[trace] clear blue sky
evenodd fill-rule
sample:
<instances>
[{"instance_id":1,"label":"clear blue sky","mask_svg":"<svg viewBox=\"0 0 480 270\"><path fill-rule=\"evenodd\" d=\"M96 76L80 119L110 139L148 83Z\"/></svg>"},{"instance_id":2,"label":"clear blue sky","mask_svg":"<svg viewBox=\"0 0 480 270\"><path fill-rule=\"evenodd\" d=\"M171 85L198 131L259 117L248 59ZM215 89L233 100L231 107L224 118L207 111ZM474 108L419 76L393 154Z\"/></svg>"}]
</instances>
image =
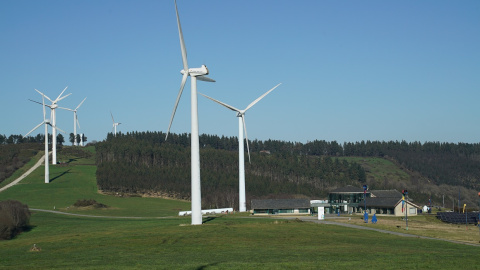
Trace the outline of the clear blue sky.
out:
<instances>
[{"instance_id":1,"label":"clear blue sky","mask_svg":"<svg viewBox=\"0 0 480 270\"><path fill-rule=\"evenodd\" d=\"M206 64L215 83L198 82L198 91L241 109L278 83L284 83L246 113L249 139L272 139L302 142L321 140L344 142L367 140L392 140L458 142L478 143L480 139L480 1L272 1L194 1L178 0L178 6L191 68ZM103 140L112 128L110 110L120 124L119 131L166 131L181 80L182 63L173 1L62 1L19 1L0 1L0 90L1 134L24 134L43 120L41 107L27 99L42 100L35 87L53 99L67 86L72 95L60 102L60 106L75 108L85 96L86 100L79 110L80 129L90 140ZM234 113L199 95L199 115L200 133L233 136L238 136L238 123ZM172 128L175 133L190 132L190 79L186 85ZM73 132L73 112L58 111L57 124L68 133Z\"/></svg>"}]
</instances>

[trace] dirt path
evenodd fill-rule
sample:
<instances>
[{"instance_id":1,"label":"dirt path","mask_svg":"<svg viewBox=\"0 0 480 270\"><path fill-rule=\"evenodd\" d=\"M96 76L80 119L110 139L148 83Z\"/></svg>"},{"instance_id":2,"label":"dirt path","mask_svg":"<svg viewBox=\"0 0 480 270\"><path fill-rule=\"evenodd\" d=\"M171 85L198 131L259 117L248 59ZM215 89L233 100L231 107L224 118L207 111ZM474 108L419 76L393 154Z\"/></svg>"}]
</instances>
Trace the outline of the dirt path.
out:
<instances>
[{"instance_id":1,"label":"dirt path","mask_svg":"<svg viewBox=\"0 0 480 270\"><path fill-rule=\"evenodd\" d=\"M4 187L0 188L0 192L1 192L17 184L36 169L43 163L45 159L45 155L41 157L35 165L26 172L12 182L8 184ZM50 151L49 156L51 153Z\"/></svg>"},{"instance_id":2,"label":"dirt path","mask_svg":"<svg viewBox=\"0 0 480 270\"><path fill-rule=\"evenodd\" d=\"M51 210L40 209L30 208L29 210L33 211L42 212L52 213L57 214L82 217L96 218L100 218L123 219L157 219L174 218L172 217L134 217L114 216L102 216L92 215L80 214Z\"/></svg>"},{"instance_id":3,"label":"dirt path","mask_svg":"<svg viewBox=\"0 0 480 270\"><path fill-rule=\"evenodd\" d=\"M323 220L319 220L315 217L301 217L300 220L304 221L313 222L319 224L323 224L334 225L352 228L366 230L376 231L378 232L391 234L400 236L405 237L419 238L424 239L444 241L459 244L461 244L473 246L480 247L480 244L471 243L452 240L446 239L436 238L416 235L404 233L391 231L380 229L362 226L351 224L339 222Z\"/></svg>"}]
</instances>

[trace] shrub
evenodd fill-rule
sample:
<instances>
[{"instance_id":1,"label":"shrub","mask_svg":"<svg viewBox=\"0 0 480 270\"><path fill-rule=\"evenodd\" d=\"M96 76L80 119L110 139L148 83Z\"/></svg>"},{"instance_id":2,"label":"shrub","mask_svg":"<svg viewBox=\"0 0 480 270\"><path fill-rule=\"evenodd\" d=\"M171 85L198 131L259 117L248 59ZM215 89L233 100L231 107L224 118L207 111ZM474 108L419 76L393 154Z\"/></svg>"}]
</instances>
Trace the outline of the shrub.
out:
<instances>
[{"instance_id":1,"label":"shrub","mask_svg":"<svg viewBox=\"0 0 480 270\"><path fill-rule=\"evenodd\" d=\"M29 229L29 220L31 214L27 205L25 205L18 201L12 200L8 200L6 201L0 201L0 239L12 239L16 235L21 232Z\"/></svg>"},{"instance_id":2,"label":"shrub","mask_svg":"<svg viewBox=\"0 0 480 270\"><path fill-rule=\"evenodd\" d=\"M95 208L106 208L107 206L92 199L87 200L85 199L81 199L74 203L74 206L77 207L87 207L92 206Z\"/></svg>"}]
</instances>

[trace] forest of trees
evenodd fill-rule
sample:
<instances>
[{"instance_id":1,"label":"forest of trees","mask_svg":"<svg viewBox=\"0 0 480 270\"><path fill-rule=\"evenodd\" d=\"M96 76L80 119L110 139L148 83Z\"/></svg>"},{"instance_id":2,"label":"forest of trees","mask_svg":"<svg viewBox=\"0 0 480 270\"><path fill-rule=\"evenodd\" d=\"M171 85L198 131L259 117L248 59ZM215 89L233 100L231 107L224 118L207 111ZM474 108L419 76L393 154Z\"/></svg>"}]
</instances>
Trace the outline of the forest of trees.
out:
<instances>
[{"instance_id":1,"label":"forest of trees","mask_svg":"<svg viewBox=\"0 0 480 270\"><path fill-rule=\"evenodd\" d=\"M44 144L34 143L23 143L19 144L0 144L0 183L12 175L15 171L23 166L35 155L44 148Z\"/></svg>"},{"instance_id":2,"label":"forest of trees","mask_svg":"<svg viewBox=\"0 0 480 270\"><path fill-rule=\"evenodd\" d=\"M107 192L130 193L138 193L153 192L166 196L184 199L190 199L190 139L188 134L171 134L165 143L165 133L149 132L136 133L119 134L115 137L109 135L106 141L96 144L97 158L97 182L100 189ZM361 185L365 180L365 172L360 165L328 156L313 156L299 155L290 148L290 144L277 145L281 151L274 151L269 154L261 154L258 149L267 150L269 144L277 144L277 142L258 142L252 142L251 155L252 161L245 163L247 203L253 198L262 198L274 196L288 196L321 197L326 196L331 188L347 185ZM234 137L222 137L207 135L200 135L201 152L202 202L204 208L231 207L238 208L238 140Z\"/></svg>"},{"instance_id":3,"label":"forest of trees","mask_svg":"<svg viewBox=\"0 0 480 270\"><path fill-rule=\"evenodd\" d=\"M303 196L313 198L325 197L329 190L349 184L359 186L365 183L365 172L360 165L339 158L352 156L385 158L410 171L414 171L437 187L441 185L453 195L455 189L460 187L472 190L480 190L480 144L427 142L423 143L400 141L366 141L340 144L335 141L329 142L320 140L304 143L269 140L264 141L254 140L249 142L253 162L245 164L246 174L247 204L253 198L279 197L284 196L288 197ZM97 144L97 179L99 187L106 191L132 193L153 192L166 196L189 199L190 191L190 134L172 134L165 143L165 133L149 132L135 132L124 134L109 134L106 141ZM236 137L222 137L202 134L200 138L201 154L202 194L204 207L236 207L238 198L238 142ZM428 192L416 195L423 200L432 194ZM438 202L440 194L434 194ZM425 183L411 183L418 186ZM412 176L412 181L419 180Z\"/></svg>"}]
</instances>

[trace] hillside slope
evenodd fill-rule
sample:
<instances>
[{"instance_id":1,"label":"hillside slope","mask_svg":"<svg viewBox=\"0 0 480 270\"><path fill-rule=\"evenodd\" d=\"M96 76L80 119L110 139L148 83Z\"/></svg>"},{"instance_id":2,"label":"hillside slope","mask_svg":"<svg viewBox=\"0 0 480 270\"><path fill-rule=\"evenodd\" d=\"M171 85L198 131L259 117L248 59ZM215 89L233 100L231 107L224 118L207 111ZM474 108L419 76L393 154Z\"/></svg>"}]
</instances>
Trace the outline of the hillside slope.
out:
<instances>
[{"instance_id":1,"label":"hillside slope","mask_svg":"<svg viewBox=\"0 0 480 270\"><path fill-rule=\"evenodd\" d=\"M460 196L460 208L462 208L463 204L467 204L467 208L472 209L478 209L478 199L477 191L463 187L463 186L443 184L438 185L432 180L424 176L420 173L416 171L410 170L401 165L395 160L391 158L367 157L345 157L346 160L358 162L365 170L367 177L366 182L370 189L396 189L400 191L404 189L408 190L409 196L415 203L421 206L430 204L436 207L444 207L450 209L457 208L459 203Z\"/></svg>"}]
</instances>

